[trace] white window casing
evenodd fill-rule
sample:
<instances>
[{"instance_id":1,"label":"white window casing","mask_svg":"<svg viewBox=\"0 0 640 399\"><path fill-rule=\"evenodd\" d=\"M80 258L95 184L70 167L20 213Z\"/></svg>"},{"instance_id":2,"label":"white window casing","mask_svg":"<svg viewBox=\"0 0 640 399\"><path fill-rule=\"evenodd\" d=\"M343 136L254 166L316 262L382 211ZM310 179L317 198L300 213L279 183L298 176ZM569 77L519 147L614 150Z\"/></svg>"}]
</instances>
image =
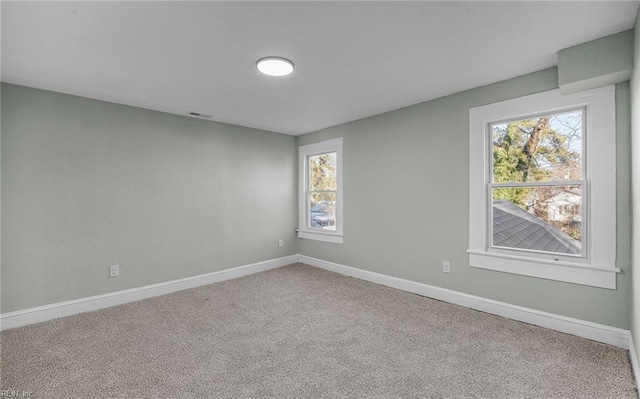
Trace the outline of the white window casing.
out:
<instances>
[{"instance_id":1,"label":"white window casing","mask_svg":"<svg viewBox=\"0 0 640 399\"><path fill-rule=\"evenodd\" d=\"M558 89L473 108L469 110L470 130L470 174L469 265L473 267L611 289L616 289L616 276L620 269L616 268L616 136L615 109L615 85L568 95L562 95ZM584 247L582 257L575 257L515 250L504 251L490 246L491 200L490 192L492 156L490 124L499 121L522 119L535 115L545 115L584 107L587 130L584 149L584 184L582 193L587 207L584 212L585 226L582 244Z\"/></svg>"},{"instance_id":2,"label":"white window casing","mask_svg":"<svg viewBox=\"0 0 640 399\"><path fill-rule=\"evenodd\" d=\"M343 161L342 138L337 138L329 140L311 144L300 146L298 150L299 156L299 215L298 238L315 240L342 244L344 239L343 228ZM311 227L309 221L310 210L308 197L309 193L309 164L308 160L310 156L325 154L336 152L336 193L335 216L335 230L329 230Z\"/></svg>"}]
</instances>

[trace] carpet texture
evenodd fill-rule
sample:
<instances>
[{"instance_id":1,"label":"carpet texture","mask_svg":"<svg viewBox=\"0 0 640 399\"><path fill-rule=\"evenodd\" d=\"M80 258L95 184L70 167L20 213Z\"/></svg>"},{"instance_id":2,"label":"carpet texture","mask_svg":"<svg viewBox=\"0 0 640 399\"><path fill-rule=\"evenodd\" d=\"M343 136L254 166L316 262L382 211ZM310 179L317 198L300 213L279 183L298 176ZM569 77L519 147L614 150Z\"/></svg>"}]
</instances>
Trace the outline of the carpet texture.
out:
<instances>
[{"instance_id":1,"label":"carpet texture","mask_svg":"<svg viewBox=\"0 0 640 399\"><path fill-rule=\"evenodd\" d=\"M460 398L638 398L626 350L362 281L301 264L295 265L129 304L1 332L1 388L30 391L32 398Z\"/></svg>"}]
</instances>

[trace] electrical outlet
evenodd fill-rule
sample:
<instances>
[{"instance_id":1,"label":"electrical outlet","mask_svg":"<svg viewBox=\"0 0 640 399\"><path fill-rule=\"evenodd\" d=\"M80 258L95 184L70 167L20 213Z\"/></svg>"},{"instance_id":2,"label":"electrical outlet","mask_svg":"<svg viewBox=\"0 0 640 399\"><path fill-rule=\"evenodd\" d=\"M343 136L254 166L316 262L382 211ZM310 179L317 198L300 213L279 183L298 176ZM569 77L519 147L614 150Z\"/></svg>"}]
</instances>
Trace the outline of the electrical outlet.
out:
<instances>
[{"instance_id":1,"label":"electrical outlet","mask_svg":"<svg viewBox=\"0 0 640 399\"><path fill-rule=\"evenodd\" d=\"M113 265L111 266L110 267L109 272L110 277L118 277L119 275L119 265Z\"/></svg>"},{"instance_id":2,"label":"electrical outlet","mask_svg":"<svg viewBox=\"0 0 640 399\"><path fill-rule=\"evenodd\" d=\"M450 262L448 261L443 261L442 265L442 269L443 273L450 273Z\"/></svg>"},{"instance_id":3,"label":"electrical outlet","mask_svg":"<svg viewBox=\"0 0 640 399\"><path fill-rule=\"evenodd\" d=\"M278 242L278 247L281 248L284 246L284 243L282 239L281 238Z\"/></svg>"}]
</instances>

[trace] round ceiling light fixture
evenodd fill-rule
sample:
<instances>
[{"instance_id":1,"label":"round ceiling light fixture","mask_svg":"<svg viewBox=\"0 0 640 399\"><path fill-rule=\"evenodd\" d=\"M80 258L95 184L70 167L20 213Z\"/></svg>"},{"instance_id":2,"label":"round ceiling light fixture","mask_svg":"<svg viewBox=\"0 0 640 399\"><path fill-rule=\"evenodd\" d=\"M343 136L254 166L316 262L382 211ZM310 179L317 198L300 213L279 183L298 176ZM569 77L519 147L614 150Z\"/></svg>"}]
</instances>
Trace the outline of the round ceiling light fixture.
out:
<instances>
[{"instance_id":1,"label":"round ceiling light fixture","mask_svg":"<svg viewBox=\"0 0 640 399\"><path fill-rule=\"evenodd\" d=\"M259 59L256 63L256 66L259 71L264 74L271 76L284 76L288 75L292 73L294 69L294 64L289 60L285 58L273 56L270 56Z\"/></svg>"}]
</instances>

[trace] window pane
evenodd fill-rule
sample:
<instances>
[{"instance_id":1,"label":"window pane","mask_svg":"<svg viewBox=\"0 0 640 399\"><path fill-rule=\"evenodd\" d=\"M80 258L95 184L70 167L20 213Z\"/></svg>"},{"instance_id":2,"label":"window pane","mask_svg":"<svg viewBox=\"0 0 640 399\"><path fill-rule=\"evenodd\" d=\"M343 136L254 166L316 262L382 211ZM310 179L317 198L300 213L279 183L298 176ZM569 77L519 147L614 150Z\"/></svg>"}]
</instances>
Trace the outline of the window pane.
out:
<instances>
[{"instance_id":1,"label":"window pane","mask_svg":"<svg viewBox=\"0 0 640 399\"><path fill-rule=\"evenodd\" d=\"M493 188L493 212L492 223L493 229L492 246L531 250L563 254L581 254L582 195L580 186L539 186L537 187L507 187Z\"/></svg>"},{"instance_id":2,"label":"window pane","mask_svg":"<svg viewBox=\"0 0 640 399\"><path fill-rule=\"evenodd\" d=\"M309 187L310 191L335 191L337 186L336 171L336 152L324 154L319 155L309 156L308 160L309 166Z\"/></svg>"},{"instance_id":3,"label":"window pane","mask_svg":"<svg viewBox=\"0 0 640 399\"><path fill-rule=\"evenodd\" d=\"M318 193L312 192L310 195L310 227L315 228L319 228L329 230L336 230L336 192L326 192Z\"/></svg>"},{"instance_id":4,"label":"window pane","mask_svg":"<svg viewBox=\"0 0 640 399\"><path fill-rule=\"evenodd\" d=\"M500 123L491 124L493 147L493 182L499 183L512 182L533 182L563 180L582 180L582 170L583 110L577 110L568 112Z\"/></svg>"}]
</instances>

